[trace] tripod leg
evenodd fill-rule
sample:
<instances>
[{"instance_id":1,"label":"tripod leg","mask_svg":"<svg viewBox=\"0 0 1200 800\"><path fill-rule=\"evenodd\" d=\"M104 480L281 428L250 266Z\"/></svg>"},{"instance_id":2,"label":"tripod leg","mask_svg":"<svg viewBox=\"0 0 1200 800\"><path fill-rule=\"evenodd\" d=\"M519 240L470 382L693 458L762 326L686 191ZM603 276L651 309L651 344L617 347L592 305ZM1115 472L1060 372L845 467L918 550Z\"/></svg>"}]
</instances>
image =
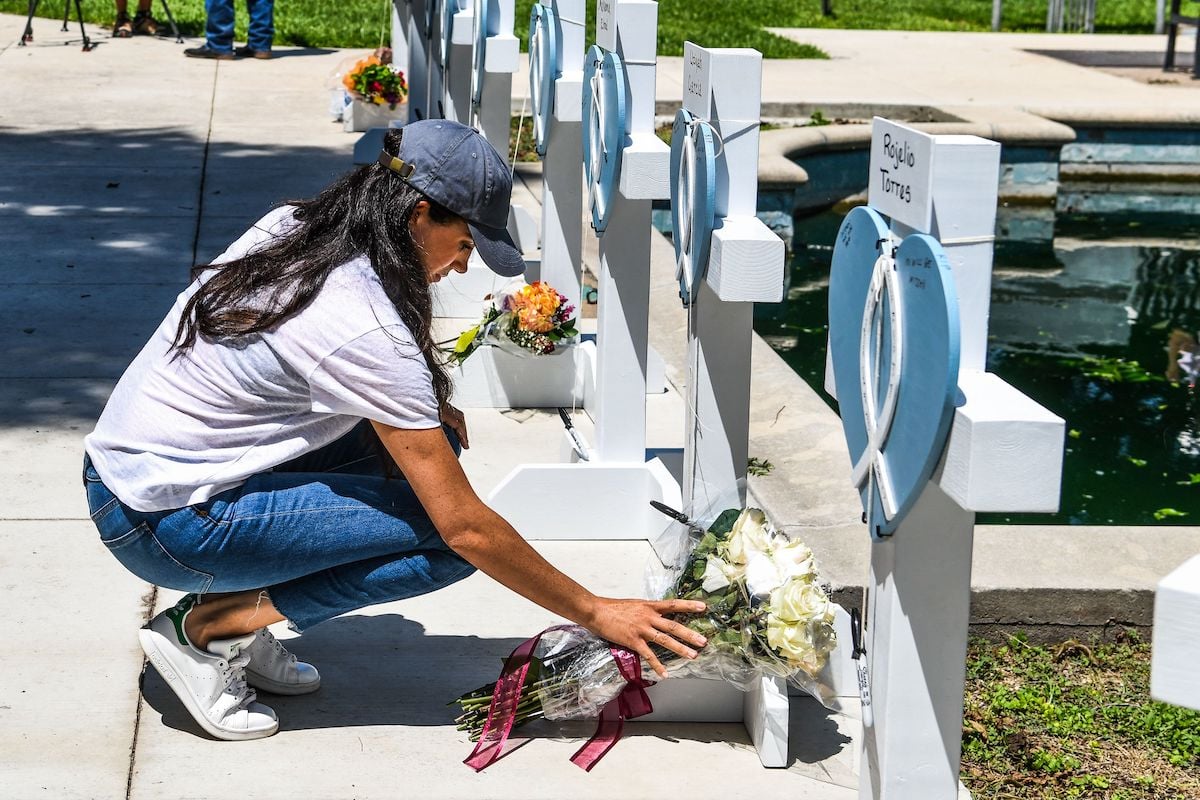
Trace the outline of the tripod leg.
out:
<instances>
[{"instance_id":1,"label":"tripod leg","mask_svg":"<svg viewBox=\"0 0 1200 800\"><path fill-rule=\"evenodd\" d=\"M38 0L29 0L28 5L28 13L27 20L24 32L18 46L25 46L27 42L33 41L33 34L31 22L36 10L38 4Z\"/></svg>"},{"instance_id":2,"label":"tripod leg","mask_svg":"<svg viewBox=\"0 0 1200 800\"><path fill-rule=\"evenodd\" d=\"M183 43L183 40L169 6L166 0L161 0L162 5L176 39L176 43Z\"/></svg>"},{"instance_id":3,"label":"tripod leg","mask_svg":"<svg viewBox=\"0 0 1200 800\"><path fill-rule=\"evenodd\" d=\"M88 52L94 47L87 35L84 25L83 14L81 4L81 0L75 0L76 11L78 16L83 44L82 49L84 52Z\"/></svg>"},{"instance_id":4,"label":"tripod leg","mask_svg":"<svg viewBox=\"0 0 1200 800\"><path fill-rule=\"evenodd\" d=\"M64 16L61 31L68 32L69 28L68 29L69 12L71 0L64 0Z\"/></svg>"}]
</instances>

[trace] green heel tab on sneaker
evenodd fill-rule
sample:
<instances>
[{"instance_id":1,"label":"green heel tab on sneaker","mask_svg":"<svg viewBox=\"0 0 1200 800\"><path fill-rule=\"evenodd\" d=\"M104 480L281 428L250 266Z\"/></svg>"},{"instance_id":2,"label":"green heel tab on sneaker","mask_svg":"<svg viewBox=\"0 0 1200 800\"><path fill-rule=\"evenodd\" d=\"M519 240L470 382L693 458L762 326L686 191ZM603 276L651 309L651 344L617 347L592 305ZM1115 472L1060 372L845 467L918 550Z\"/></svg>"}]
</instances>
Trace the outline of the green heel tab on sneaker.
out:
<instances>
[{"instance_id":1,"label":"green heel tab on sneaker","mask_svg":"<svg viewBox=\"0 0 1200 800\"><path fill-rule=\"evenodd\" d=\"M174 606L166 611L166 615L173 623L180 645L187 647L192 646L184 631L184 621L187 615L194 607L198 601L196 594L187 594Z\"/></svg>"}]
</instances>

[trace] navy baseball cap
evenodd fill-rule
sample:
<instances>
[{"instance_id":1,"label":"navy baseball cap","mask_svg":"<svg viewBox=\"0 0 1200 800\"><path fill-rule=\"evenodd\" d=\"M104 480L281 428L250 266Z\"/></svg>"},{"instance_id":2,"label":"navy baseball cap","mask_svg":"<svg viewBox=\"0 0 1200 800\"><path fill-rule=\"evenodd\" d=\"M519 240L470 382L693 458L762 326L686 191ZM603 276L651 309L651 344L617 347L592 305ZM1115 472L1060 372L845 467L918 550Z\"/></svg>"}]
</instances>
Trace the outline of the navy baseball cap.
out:
<instances>
[{"instance_id":1,"label":"navy baseball cap","mask_svg":"<svg viewBox=\"0 0 1200 800\"><path fill-rule=\"evenodd\" d=\"M427 197L466 220L474 241L476 251L490 270L504 277L514 277L525 272L525 262L507 231L512 184L509 168L499 154L477 130L443 118L409 122L404 126L399 154L394 157L385 151L379 154L378 163L394 172Z\"/></svg>"}]
</instances>

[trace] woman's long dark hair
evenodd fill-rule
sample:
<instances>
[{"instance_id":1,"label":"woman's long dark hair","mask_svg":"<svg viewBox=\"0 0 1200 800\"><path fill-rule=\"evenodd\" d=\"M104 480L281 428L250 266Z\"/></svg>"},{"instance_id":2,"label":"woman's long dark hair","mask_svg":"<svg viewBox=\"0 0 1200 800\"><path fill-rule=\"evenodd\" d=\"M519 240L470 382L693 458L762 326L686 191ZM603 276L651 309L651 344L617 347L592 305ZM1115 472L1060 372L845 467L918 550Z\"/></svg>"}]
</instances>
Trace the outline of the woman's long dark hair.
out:
<instances>
[{"instance_id":1,"label":"woman's long dark hair","mask_svg":"<svg viewBox=\"0 0 1200 800\"><path fill-rule=\"evenodd\" d=\"M360 255L367 255L386 293L426 359L439 405L446 403L452 386L431 334L432 304L427 275L410 232L409 221L417 202L427 198L385 167L373 163L346 174L310 200L294 201L296 224L279 237L237 259L221 264L193 295L183 311L174 342L179 356L194 345L197 337L234 337L266 331L297 314L315 297L334 268ZM390 129L384 138L384 150L397 156L403 129ZM443 224L457 219L451 212L430 201L432 221ZM209 268L205 265L194 268L194 276Z\"/></svg>"}]
</instances>

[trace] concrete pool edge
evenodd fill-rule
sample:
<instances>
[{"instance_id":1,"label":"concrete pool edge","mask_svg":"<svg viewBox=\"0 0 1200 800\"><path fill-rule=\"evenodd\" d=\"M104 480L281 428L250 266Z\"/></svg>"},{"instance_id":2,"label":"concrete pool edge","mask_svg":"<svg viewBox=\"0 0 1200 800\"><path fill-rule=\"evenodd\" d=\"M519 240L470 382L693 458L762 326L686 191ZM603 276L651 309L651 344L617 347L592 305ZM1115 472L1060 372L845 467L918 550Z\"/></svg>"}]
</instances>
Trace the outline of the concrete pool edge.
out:
<instances>
[{"instance_id":1,"label":"concrete pool edge","mask_svg":"<svg viewBox=\"0 0 1200 800\"><path fill-rule=\"evenodd\" d=\"M776 129L763 131L760 138L759 185L775 187L806 183L809 179L808 172L793 160L802 156L831 151L866 149L870 140L869 125L850 124L846 125L826 125ZM933 134L976 135L1010 145L1037 146L1059 146L1075 141L1075 131L1068 125L1016 109L973 106L937 106L938 110L957 121L908 123L915 128ZM864 117L871 112L870 107L863 106ZM855 108L849 105L845 111L852 114ZM898 117L902 122L908 115L901 113ZM912 107L919 111L925 107ZM907 107L896 106L901 111Z\"/></svg>"}]
</instances>

